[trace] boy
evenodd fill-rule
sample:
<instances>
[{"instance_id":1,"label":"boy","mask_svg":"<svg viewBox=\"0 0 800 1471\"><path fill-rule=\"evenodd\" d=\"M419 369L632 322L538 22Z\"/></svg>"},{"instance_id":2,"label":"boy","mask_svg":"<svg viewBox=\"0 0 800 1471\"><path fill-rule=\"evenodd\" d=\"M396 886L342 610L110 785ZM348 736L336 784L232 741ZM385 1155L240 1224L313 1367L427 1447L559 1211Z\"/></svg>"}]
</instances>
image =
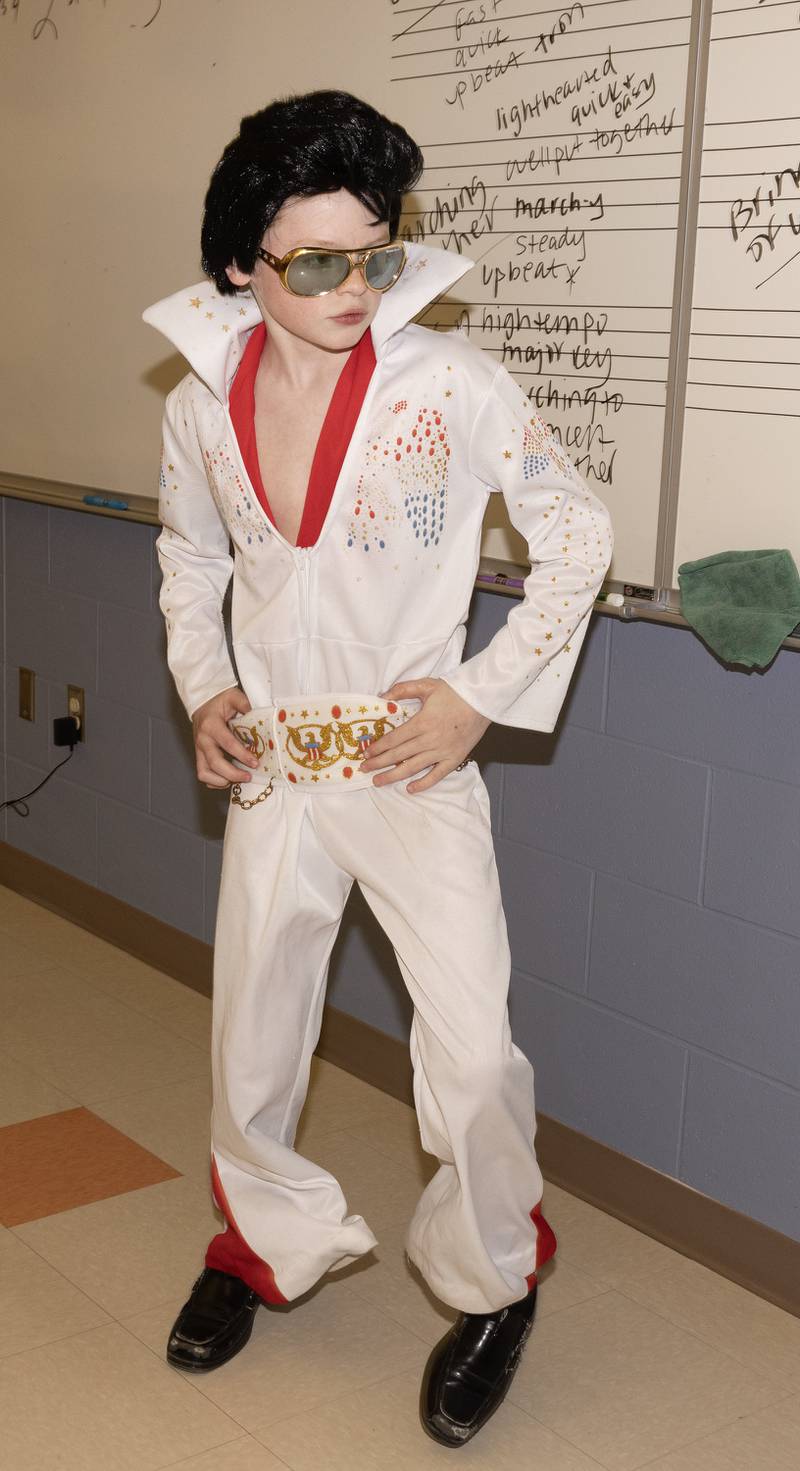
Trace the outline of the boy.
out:
<instances>
[{"instance_id":1,"label":"boy","mask_svg":"<svg viewBox=\"0 0 800 1471\"><path fill-rule=\"evenodd\" d=\"M199 778L211 787L231 787L215 943L211 1180L225 1222L169 1338L167 1359L185 1369L212 1370L246 1345L257 1305L296 1300L329 1270L367 1253L377 1242L363 1217L349 1213L338 1181L292 1148L320 1026L330 950L354 879L391 940L415 1008L410 1041L421 1142L441 1162L408 1227L407 1255L459 1319L431 1354L422 1385L421 1423L441 1443L458 1447L478 1432L506 1394L533 1320L538 1269L556 1247L541 1211L531 1064L511 1040L507 1010L510 962L484 783L470 752L492 720L533 729L553 729L610 555L609 518L508 374L461 338L410 326L411 319L465 273L471 261L397 241L402 196L420 177L422 155L405 131L347 93L322 92L280 101L244 120L211 176L201 232L204 281L153 306L143 315L182 351L193 367L165 402L158 544L170 666L193 725ZM534 561L523 599L485 650L460 663L487 499L499 488ZM220 608L232 574L233 671Z\"/></svg>"}]
</instances>

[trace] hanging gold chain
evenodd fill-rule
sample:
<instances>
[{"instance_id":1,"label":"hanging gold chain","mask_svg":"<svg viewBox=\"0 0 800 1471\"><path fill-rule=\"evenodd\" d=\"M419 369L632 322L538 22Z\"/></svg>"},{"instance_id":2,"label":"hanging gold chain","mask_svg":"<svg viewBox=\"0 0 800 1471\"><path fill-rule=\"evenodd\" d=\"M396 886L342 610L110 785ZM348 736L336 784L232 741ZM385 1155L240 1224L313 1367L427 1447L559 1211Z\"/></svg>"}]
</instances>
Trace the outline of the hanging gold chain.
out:
<instances>
[{"instance_id":1,"label":"hanging gold chain","mask_svg":"<svg viewBox=\"0 0 800 1471\"><path fill-rule=\"evenodd\" d=\"M270 779L268 786L262 789L258 796L252 799L243 799L241 795L242 791L242 784L236 783L232 786L231 793L231 802L242 807L243 810L249 810L260 803L266 800L272 793L273 785L275 778Z\"/></svg>"}]
</instances>

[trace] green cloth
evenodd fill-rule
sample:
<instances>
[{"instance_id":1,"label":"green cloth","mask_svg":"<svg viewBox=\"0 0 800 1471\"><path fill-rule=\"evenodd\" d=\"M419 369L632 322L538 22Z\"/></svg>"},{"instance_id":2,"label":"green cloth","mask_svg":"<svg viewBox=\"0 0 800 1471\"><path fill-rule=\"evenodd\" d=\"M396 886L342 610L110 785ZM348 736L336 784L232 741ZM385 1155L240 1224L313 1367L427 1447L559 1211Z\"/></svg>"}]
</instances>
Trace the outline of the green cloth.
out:
<instances>
[{"instance_id":1,"label":"green cloth","mask_svg":"<svg viewBox=\"0 0 800 1471\"><path fill-rule=\"evenodd\" d=\"M721 660L750 668L768 666L782 643L800 621L800 576L790 552L784 548L722 552L696 561L683 563L678 570L683 616Z\"/></svg>"}]
</instances>

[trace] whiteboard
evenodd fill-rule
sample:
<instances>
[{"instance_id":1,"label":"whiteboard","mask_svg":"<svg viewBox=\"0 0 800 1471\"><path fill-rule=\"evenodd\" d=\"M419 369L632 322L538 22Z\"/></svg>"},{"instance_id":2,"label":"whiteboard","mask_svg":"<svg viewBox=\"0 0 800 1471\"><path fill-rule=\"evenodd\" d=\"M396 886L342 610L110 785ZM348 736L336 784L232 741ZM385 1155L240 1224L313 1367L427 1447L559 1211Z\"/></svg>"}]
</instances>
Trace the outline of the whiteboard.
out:
<instances>
[{"instance_id":1,"label":"whiteboard","mask_svg":"<svg viewBox=\"0 0 800 1471\"><path fill-rule=\"evenodd\" d=\"M512 3L417 6L401 0L395 8L391 101L400 118L425 118L417 133L427 167L405 226L413 238L432 238L478 259L451 306L435 308L423 321L458 326L516 375L540 413L555 429L580 472L611 509L616 545L609 578L653 584L661 481L691 16L685 0L624 0L549 8ZM486 552L506 556L507 534L487 527ZM526 557L520 541L515 560Z\"/></svg>"},{"instance_id":2,"label":"whiteboard","mask_svg":"<svg viewBox=\"0 0 800 1471\"><path fill-rule=\"evenodd\" d=\"M321 87L345 87L404 123L422 146L427 168L401 222L404 233L473 257L476 267L422 319L444 330L457 328L512 371L612 513L617 539L611 581L668 586L676 561L730 545L790 545L800 560L793 467L796 463L797 312L788 306L795 265L760 288L754 316L752 261L726 237L727 180L715 178L721 156L743 174L786 166L798 136L793 95L800 54L797 4L733 1L707 0L592 0L556 7L522 0L372 0L371 5L305 0L304 21L268 0L0 0L0 110L7 142L0 165L5 214L2 239L7 297L0 351L6 410L0 430L0 472L100 488L118 495L155 495L163 397L187 368L141 320L143 307L200 278L199 219L211 169L243 116L279 95ZM493 496L483 542L487 555L523 563L526 550ZM747 320L747 333L722 362L708 337ZM750 118L788 118L784 134L760 122L730 132L744 97ZM756 498L747 467L764 466ZM699 101L708 74L705 136ZM761 57L755 81L746 58Z\"/></svg>"},{"instance_id":3,"label":"whiteboard","mask_svg":"<svg viewBox=\"0 0 800 1471\"><path fill-rule=\"evenodd\" d=\"M800 73L800 4L752 4L752 0L715 0L711 30L681 476L673 580L680 562L723 550L766 546L789 547L800 565L800 118L798 88Z\"/></svg>"}]
</instances>

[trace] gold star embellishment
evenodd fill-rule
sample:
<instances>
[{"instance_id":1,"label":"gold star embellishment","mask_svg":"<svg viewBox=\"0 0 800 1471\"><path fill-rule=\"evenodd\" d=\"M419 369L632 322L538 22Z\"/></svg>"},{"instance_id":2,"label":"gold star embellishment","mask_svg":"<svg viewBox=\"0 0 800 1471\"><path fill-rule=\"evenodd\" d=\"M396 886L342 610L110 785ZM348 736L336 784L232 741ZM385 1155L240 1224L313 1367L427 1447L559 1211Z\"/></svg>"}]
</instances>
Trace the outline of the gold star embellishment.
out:
<instances>
[{"instance_id":1,"label":"gold star embellishment","mask_svg":"<svg viewBox=\"0 0 800 1471\"><path fill-rule=\"evenodd\" d=\"M305 709L301 711L301 718L308 718L309 712Z\"/></svg>"},{"instance_id":2,"label":"gold star embellishment","mask_svg":"<svg viewBox=\"0 0 800 1471\"><path fill-rule=\"evenodd\" d=\"M168 469L171 471L175 470L174 469L174 465L171 463L168 464Z\"/></svg>"},{"instance_id":3,"label":"gold star embellishment","mask_svg":"<svg viewBox=\"0 0 800 1471\"><path fill-rule=\"evenodd\" d=\"M246 315L246 310L243 306L242 308L240 308L238 313L241 317L241 315Z\"/></svg>"},{"instance_id":4,"label":"gold star embellishment","mask_svg":"<svg viewBox=\"0 0 800 1471\"><path fill-rule=\"evenodd\" d=\"M507 451L504 451L504 459L509 460L512 458L512 454L509 450L505 450Z\"/></svg>"},{"instance_id":5,"label":"gold star embellishment","mask_svg":"<svg viewBox=\"0 0 800 1471\"><path fill-rule=\"evenodd\" d=\"M212 312L208 312L204 315L206 315L206 319L213 319L214 315L214 313Z\"/></svg>"},{"instance_id":6,"label":"gold star embellishment","mask_svg":"<svg viewBox=\"0 0 800 1471\"><path fill-rule=\"evenodd\" d=\"M230 332L231 329L229 324L223 324L222 327L223 332Z\"/></svg>"},{"instance_id":7,"label":"gold star embellishment","mask_svg":"<svg viewBox=\"0 0 800 1471\"><path fill-rule=\"evenodd\" d=\"M541 647L536 646L534 651L537 656L539 656L543 653Z\"/></svg>"},{"instance_id":8,"label":"gold star embellishment","mask_svg":"<svg viewBox=\"0 0 800 1471\"><path fill-rule=\"evenodd\" d=\"M546 641L547 641L551 640L553 636L552 633L548 632L545 636Z\"/></svg>"},{"instance_id":9,"label":"gold star embellishment","mask_svg":"<svg viewBox=\"0 0 800 1471\"><path fill-rule=\"evenodd\" d=\"M201 300L198 296L194 298L190 299L189 304L192 307L198 310L201 304Z\"/></svg>"},{"instance_id":10,"label":"gold star embellishment","mask_svg":"<svg viewBox=\"0 0 800 1471\"><path fill-rule=\"evenodd\" d=\"M570 652L571 650L571 645L567 643L564 647L564 652Z\"/></svg>"},{"instance_id":11,"label":"gold star embellishment","mask_svg":"<svg viewBox=\"0 0 800 1471\"><path fill-rule=\"evenodd\" d=\"M362 705L362 706L359 707L359 713L367 713L368 707Z\"/></svg>"},{"instance_id":12,"label":"gold star embellishment","mask_svg":"<svg viewBox=\"0 0 800 1471\"><path fill-rule=\"evenodd\" d=\"M446 389L444 397L448 398L452 396L452 391L448 389Z\"/></svg>"}]
</instances>

